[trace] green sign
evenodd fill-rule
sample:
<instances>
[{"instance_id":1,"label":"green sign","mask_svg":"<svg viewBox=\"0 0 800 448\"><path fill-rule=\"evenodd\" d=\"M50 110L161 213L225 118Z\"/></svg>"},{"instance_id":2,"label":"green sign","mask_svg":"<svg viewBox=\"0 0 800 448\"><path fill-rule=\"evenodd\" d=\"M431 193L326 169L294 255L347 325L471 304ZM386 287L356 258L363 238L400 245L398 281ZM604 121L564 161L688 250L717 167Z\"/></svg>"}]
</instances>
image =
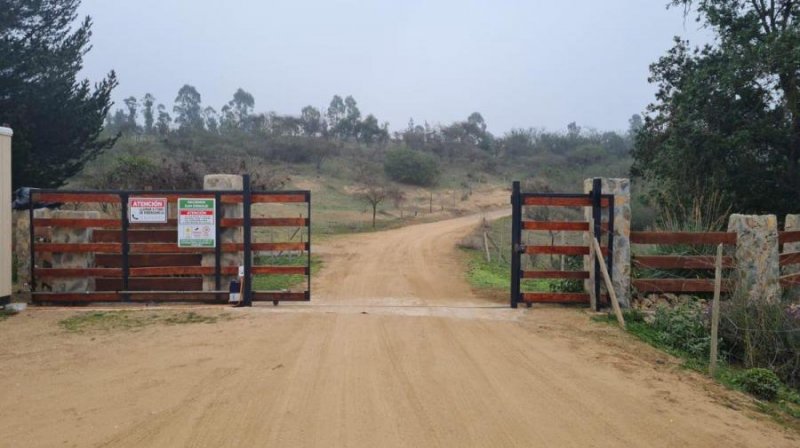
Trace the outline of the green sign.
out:
<instances>
[{"instance_id":1,"label":"green sign","mask_svg":"<svg viewBox=\"0 0 800 448\"><path fill-rule=\"evenodd\" d=\"M178 198L178 247L185 248L212 248L216 247L216 206L214 199Z\"/></svg>"}]
</instances>

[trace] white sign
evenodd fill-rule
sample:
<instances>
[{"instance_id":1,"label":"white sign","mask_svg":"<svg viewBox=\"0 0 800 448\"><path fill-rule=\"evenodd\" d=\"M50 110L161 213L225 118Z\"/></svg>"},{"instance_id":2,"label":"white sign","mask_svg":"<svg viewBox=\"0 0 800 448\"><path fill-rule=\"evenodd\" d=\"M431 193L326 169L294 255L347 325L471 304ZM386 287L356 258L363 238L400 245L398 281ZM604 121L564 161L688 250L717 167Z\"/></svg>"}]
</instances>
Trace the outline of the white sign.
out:
<instances>
[{"instance_id":1,"label":"white sign","mask_svg":"<svg viewBox=\"0 0 800 448\"><path fill-rule=\"evenodd\" d=\"M212 248L216 247L216 204L214 199L200 198L178 198L178 247Z\"/></svg>"},{"instance_id":2,"label":"white sign","mask_svg":"<svg viewBox=\"0 0 800 448\"><path fill-rule=\"evenodd\" d=\"M131 197L128 202L129 218L129 223L167 223L167 198L135 198Z\"/></svg>"}]
</instances>

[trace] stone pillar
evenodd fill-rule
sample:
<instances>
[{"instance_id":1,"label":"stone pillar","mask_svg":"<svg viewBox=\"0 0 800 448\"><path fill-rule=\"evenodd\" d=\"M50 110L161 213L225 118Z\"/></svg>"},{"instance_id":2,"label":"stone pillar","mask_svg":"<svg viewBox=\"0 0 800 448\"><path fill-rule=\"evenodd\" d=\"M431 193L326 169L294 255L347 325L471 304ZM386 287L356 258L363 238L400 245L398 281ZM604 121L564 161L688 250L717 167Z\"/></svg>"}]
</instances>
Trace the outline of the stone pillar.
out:
<instances>
[{"instance_id":1,"label":"stone pillar","mask_svg":"<svg viewBox=\"0 0 800 448\"><path fill-rule=\"evenodd\" d=\"M0 127L0 204L3 204L0 208L0 304L10 301L12 290L12 236L11 199L12 195L11 170L11 140L13 133L10 128Z\"/></svg>"},{"instance_id":2,"label":"stone pillar","mask_svg":"<svg viewBox=\"0 0 800 448\"><path fill-rule=\"evenodd\" d=\"M204 190L230 190L239 191L243 190L243 181L241 175L217 174L204 175ZM242 227L222 229L220 239L216 244L233 243L243 243L243 231ZM217 204L221 209L223 218L243 218L243 204ZM243 264L243 253L228 253L222 252L221 266L239 266ZM203 280L203 290L210 291L215 290L215 276L205 276ZM202 261L202 266L215 266L215 254L203 254ZM221 289L227 291L227 284L237 276L223 276L221 280Z\"/></svg>"},{"instance_id":3,"label":"stone pillar","mask_svg":"<svg viewBox=\"0 0 800 448\"><path fill-rule=\"evenodd\" d=\"M800 231L800 214L791 214L786 216L784 230L789 231ZM783 249L783 253L800 253L800 242L793 243L785 243ZM784 275L794 274L800 272L800 264L795 264L793 265L788 265L781 268L782 270L781 274ZM800 286L792 286L787 289L788 296L794 300L800 299Z\"/></svg>"},{"instance_id":4,"label":"stone pillar","mask_svg":"<svg viewBox=\"0 0 800 448\"><path fill-rule=\"evenodd\" d=\"M737 236L737 242L735 252L735 270L732 275L738 293L747 294L747 299L753 301L762 301L770 303L777 303L781 297L781 291L779 283L780 274L778 228L777 220L775 215L744 215L734 214L729 217L728 232L735 232Z\"/></svg>"},{"instance_id":5,"label":"stone pillar","mask_svg":"<svg viewBox=\"0 0 800 448\"><path fill-rule=\"evenodd\" d=\"M13 252L17 262L17 280L16 285L17 291L28 291L30 280L30 247L29 224L29 215L27 210L16 210L12 212L12 230Z\"/></svg>"},{"instance_id":6,"label":"stone pillar","mask_svg":"<svg viewBox=\"0 0 800 448\"><path fill-rule=\"evenodd\" d=\"M614 194L614 241L613 262L611 272L613 286L621 306L626 307L630 306L631 284L631 248L630 244L631 210L630 180L626 178L601 178L602 194ZM592 220L592 210L590 206L584 209L586 220L590 225L590 232L586 234L585 241L588 246L591 242L593 225ZM588 292L593 288L594 280L593 265L585 261L585 266L590 273L590 279L586 286ZM584 193L590 193L592 189L593 179L584 180ZM604 208L603 216L608 217L607 212Z\"/></svg>"},{"instance_id":7,"label":"stone pillar","mask_svg":"<svg viewBox=\"0 0 800 448\"><path fill-rule=\"evenodd\" d=\"M93 277L73 278L37 278L37 291L50 290L54 292L86 292L95 291L95 282ZM36 267L69 268L87 268L94 267L94 253L54 253L49 257L39 257L37 253ZM56 243L91 243L93 230L85 228L73 228L53 227L49 235L41 236L44 240ZM98 219L102 217L101 213L97 211L76 211L39 209L34 211L35 219L45 218L68 219ZM43 241L37 235L37 242Z\"/></svg>"}]
</instances>

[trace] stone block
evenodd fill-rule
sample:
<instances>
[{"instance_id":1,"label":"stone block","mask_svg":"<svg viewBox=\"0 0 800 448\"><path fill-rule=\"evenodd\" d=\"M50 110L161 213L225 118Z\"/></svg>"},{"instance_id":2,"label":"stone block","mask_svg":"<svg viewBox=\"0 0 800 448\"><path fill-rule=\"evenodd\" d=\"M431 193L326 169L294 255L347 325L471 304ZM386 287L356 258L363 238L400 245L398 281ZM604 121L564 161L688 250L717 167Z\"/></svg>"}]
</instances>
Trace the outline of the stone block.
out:
<instances>
[{"instance_id":1,"label":"stone block","mask_svg":"<svg viewBox=\"0 0 800 448\"><path fill-rule=\"evenodd\" d=\"M737 233L737 242L735 250L735 268L732 274L735 284L737 294L745 294L748 300L775 303L781 299L781 289L779 283L780 269L779 260L778 225L776 215L746 215L734 214L729 217L728 231Z\"/></svg>"}]
</instances>

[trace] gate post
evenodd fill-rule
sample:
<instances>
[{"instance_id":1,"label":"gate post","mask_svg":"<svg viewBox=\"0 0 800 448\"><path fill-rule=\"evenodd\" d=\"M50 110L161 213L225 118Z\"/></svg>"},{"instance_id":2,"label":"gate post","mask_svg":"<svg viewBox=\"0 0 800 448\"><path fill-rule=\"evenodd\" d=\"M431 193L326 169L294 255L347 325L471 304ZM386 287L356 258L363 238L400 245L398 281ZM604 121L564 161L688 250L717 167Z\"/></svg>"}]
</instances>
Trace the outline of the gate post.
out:
<instances>
[{"instance_id":1,"label":"gate post","mask_svg":"<svg viewBox=\"0 0 800 448\"><path fill-rule=\"evenodd\" d=\"M608 249L612 254L612 264L609 271L621 307L628 307L630 303L631 287L631 260L630 237L631 216L630 193L630 180L626 178L599 178L603 194L613 195L613 204L608 204L613 208L613 212L607 215L613 222L609 229L613 228L613 246ZM595 179L585 179L584 184L584 193L591 193ZM585 214L587 221L592 219L591 212L587 210ZM587 269L592 276L592 269Z\"/></svg>"},{"instance_id":2,"label":"gate post","mask_svg":"<svg viewBox=\"0 0 800 448\"><path fill-rule=\"evenodd\" d=\"M251 242L252 236L251 229L251 205L252 201L250 175L246 174L242 176L243 186L243 227L244 239L243 243L244 269L244 284L242 302L244 306L252 307L252 293L253 289L252 284L252 259Z\"/></svg>"},{"instance_id":3,"label":"gate post","mask_svg":"<svg viewBox=\"0 0 800 448\"><path fill-rule=\"evenodd\" d=\"M511 308L517 308L520 297L520 282L521 260L521 254L520 250L521 236L522 204L520 188L520 181L514 181L512 185L512 193L511 197L512 211L512 228L511 251L511 273L510 304Z\"/></svg>"},{"instance_id":4,"label":"gate post","mask_svg":"<svg viewBox=\"0 0 800 448\"><path fill-rule=\"evenodd\" d=\"M747 294L747 302L777 303L781 300L779 250L779 236L777 219L775 215L750 215L732 214L729 218L727 232L735 232L737 236L735 255L736 269L731 273L736 282L736 287L739 293Z\"/></svg>"},{"instance_id":5,"label":"gate post","mask_svg":"<svg viewBox=\"0 0 800 448\"><path fill-rule=\"evenodd\" d=\"M595 178L592 182L591 198L592 206L592 237L600 242L602 237L601 222L602 224L602 184L601 179ZM596 255L590 262L592 267L590 270L590 278L592 285L592 291L590 295L590 305L595 311L599 311L600 307L601 284L600 271L600 262L599 260L603 258L602 253ZM590 245L590 248L595 246Z\"/></svg>"},{"instance_id":6,"label":"gate post","mask_svg":"<svg viewBox=\"0 0 800 448\"><path fill-rule=\"evenodd\" d=\"M800 231L800 214L790 214L785 217L784 231ZM796 264L781 267L781 275L788 275L800 273L800 265ZM800 252L800 242L795 242L793 243L785 243L783 249L783 253L796 253ZM800 299L800 286L788 286L790 287L784 288L790 298L796 299Z\"/></svg>"},{"instance_id":7,"label":"gate post","mask_svg":"<svg viewBox=\"0 0 800 448\"><path fill-rule=\"evenodd\" d=\"M202 266L215 266L215 275L203 277L203 291L220 290L228 291L227 284L237 276L216 276L222 266L242 266L242 258L238 252L224 253L220 249L223 243L242 243L242 229L237 227L227 228L220 228L221 220L227 218L242 218L242 205L234 203L224 205L219 198L223 195L215 194L217 214L216 218L217 246L214 253L203 254L202 261ZM243 190L242 176L226 174L209 174L204 177L204 190L240 192Z\"/></svg>"},{"instance_id":8,"label":"gate post","mask_svg":"<svg viewBox=\"0 0 800 448\"><path fill-rule=\"evenodd\" d=\"M12 186L11 177L11 140L13 132L10 128L0 127L0 205L0 249L0 305L10 302L12 287L12 228L11 207L10 200L12 195L11 190Z\"/></svg>"}]
</instances>

